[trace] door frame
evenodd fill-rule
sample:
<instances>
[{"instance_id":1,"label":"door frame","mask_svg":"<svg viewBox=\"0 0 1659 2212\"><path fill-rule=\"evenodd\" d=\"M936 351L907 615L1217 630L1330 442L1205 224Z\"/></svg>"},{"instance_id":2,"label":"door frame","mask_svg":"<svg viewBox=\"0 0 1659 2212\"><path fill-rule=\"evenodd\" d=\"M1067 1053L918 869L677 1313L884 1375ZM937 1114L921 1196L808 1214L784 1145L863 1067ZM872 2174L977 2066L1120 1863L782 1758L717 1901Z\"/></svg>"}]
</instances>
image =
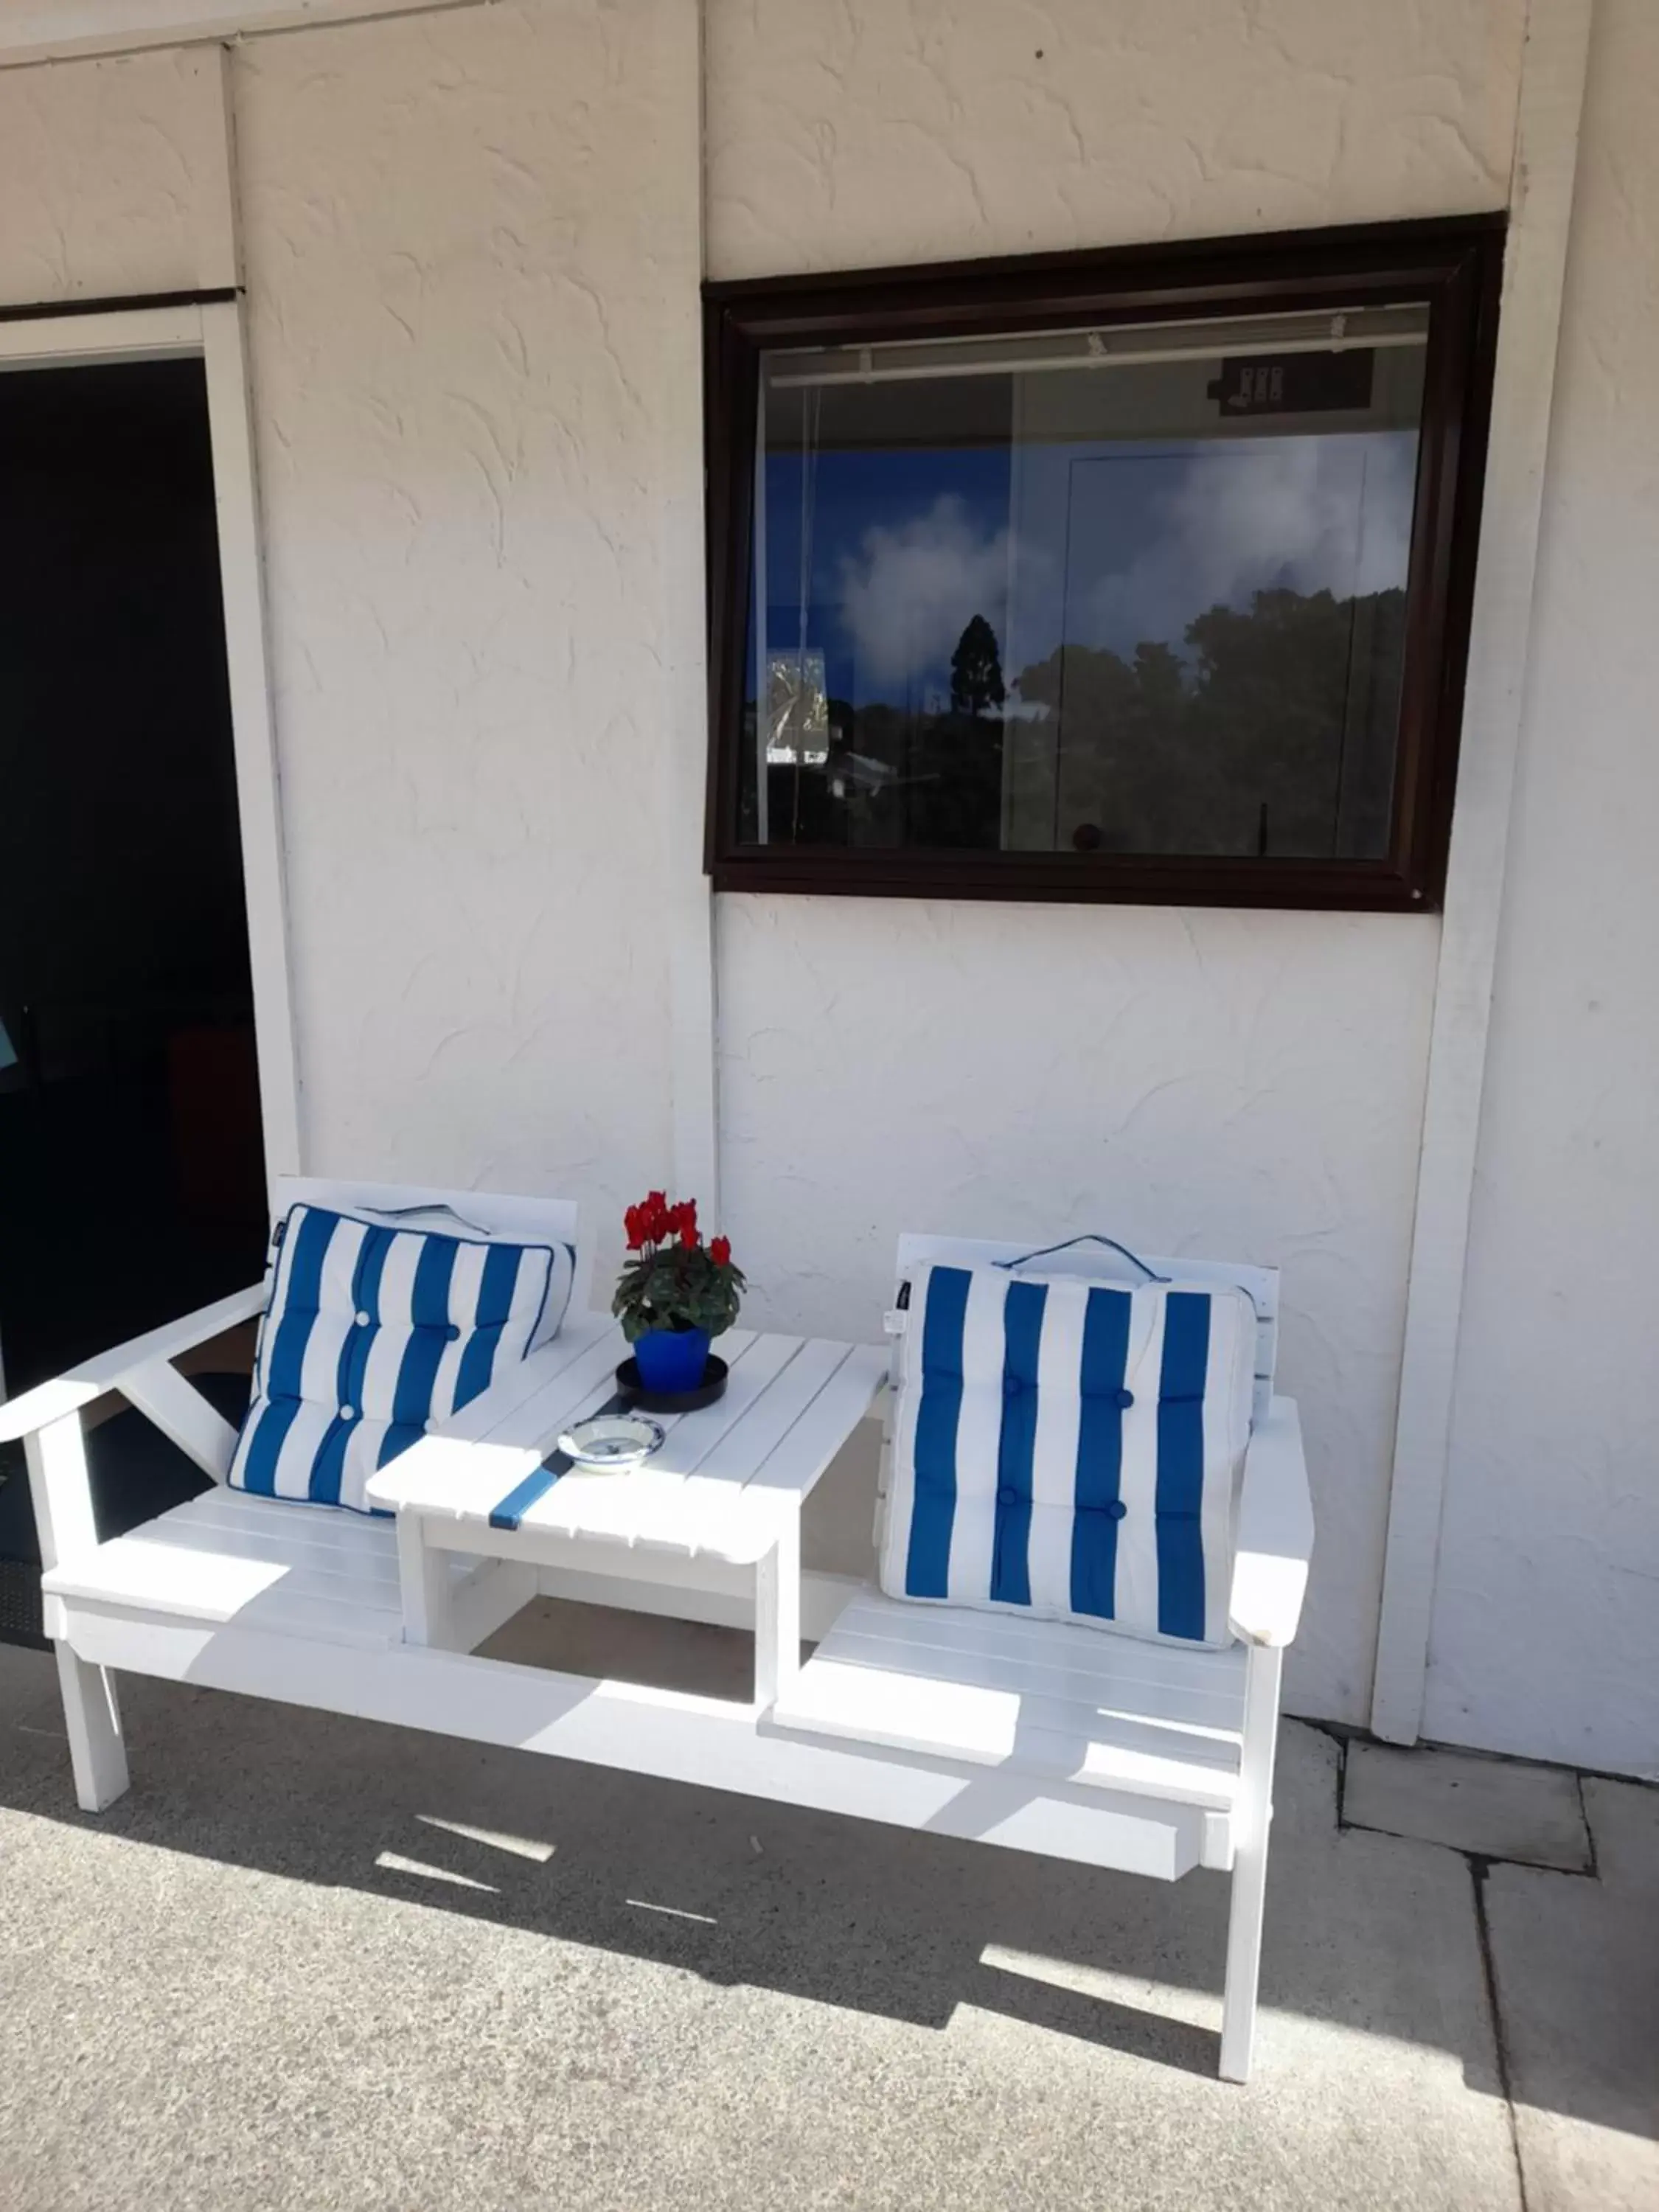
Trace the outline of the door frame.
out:
<instances>
[{"instance_id":1,"label":"door frame","mask_svg":"<svg viewBox=\"0 0 1659 2212\"><path fill-rule=\"evenodd\" d=\"M240 297L228 291L179 301L100 306L94 311L0 313L0 372L198 357L204 365L267 1184L303 1171L279 783L271 702L244 314Z\"/></svg>"}]
</instances>

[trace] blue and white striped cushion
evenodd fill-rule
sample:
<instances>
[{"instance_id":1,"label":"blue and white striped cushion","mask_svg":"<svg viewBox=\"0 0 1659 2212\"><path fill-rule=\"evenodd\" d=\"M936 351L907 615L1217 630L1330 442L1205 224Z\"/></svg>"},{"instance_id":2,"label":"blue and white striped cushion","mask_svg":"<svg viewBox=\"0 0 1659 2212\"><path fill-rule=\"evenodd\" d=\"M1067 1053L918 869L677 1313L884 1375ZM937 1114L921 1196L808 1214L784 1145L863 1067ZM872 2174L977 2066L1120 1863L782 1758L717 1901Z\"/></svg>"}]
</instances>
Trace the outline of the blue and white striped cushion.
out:
<instances>
[{"instance_id":1,"label":"blue and white striped cushion","mask_svg":"<svg viewBox=\"0 0 1659 2212\"><path fill-rule=\"evenodd\" d=\"M999 1267L931 1265L914 1276L896 1413L890 1496L880 1566L882 1589L892 1596L1080 1621L1161 1640L1217 1646L1226 1644L1237 1486L1249 1431L1256 1320L1247 1292L1153 1285L1127 1288L1012 1274Z\"/></svg>"},{"instance_id":2,"label":"blue and white striped cushion","mask_svg":"<svg viewBox=\"0 0 1659 2212\"><path fill-rule=\"evenodd\" d=\"M260 1331L252 1399L228 1479L232 1486L272 1497L372 1512L364 1488L369 1475L483 1392L496 1376L557 1330L571 1294L575 1256L568 1246L524 1245L399 1228L297 1204L281 1224L270 1298Z\"/></svg>"}]
</instances>

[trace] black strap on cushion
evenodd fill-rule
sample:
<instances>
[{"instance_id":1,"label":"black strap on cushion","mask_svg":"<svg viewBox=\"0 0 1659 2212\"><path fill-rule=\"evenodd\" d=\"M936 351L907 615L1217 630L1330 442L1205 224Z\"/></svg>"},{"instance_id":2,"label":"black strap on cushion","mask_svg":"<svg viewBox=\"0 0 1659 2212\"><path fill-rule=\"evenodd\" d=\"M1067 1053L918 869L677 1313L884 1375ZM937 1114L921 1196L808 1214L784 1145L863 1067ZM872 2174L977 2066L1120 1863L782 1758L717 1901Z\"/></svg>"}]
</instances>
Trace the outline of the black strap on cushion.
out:
<instances>
[{"instance_id":1,"label":"black strap on cushion","mask_svg":"<svg viewBox=\"0 0 1659 2212\"><path fill-rule=\"evenodd\" d=\"M1099 1232L1084 1232L1054 1245L1031 1251L1018 1257L994 1261L994 1266L1011 1270L1087 1243L1099 1243L1115 1252L1140 1271L1150 1282L1167 1284L1171 1279L1159 1274L1145 1261L1120 1243Z\"/></svg>"}]
</instances>

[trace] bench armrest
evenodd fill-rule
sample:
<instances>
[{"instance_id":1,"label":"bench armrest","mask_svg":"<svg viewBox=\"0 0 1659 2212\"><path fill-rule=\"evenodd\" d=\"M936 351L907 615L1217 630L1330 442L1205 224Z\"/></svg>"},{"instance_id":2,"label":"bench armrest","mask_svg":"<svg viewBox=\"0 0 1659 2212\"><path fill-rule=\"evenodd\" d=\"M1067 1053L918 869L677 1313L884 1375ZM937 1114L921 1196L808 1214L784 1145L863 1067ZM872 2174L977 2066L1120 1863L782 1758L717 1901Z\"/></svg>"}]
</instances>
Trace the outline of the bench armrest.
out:
<instances>
[{"instance_id":1,"label":"bench armrest","mask_svg":"<svg viewBox=\"0 0 1659 2212\"><path fill-rule=\"evenodd\" d=\"M264 1311L266 1289L263 1281L218 1301L186 1317L149 1332L108 1352L95 1356L65 1374L0 1403L0 1443L27 1437L79 1411L111 1390L119 1389L124 1379L141 1369L170 1362L180 1354Z\"/></svg>"},{"instance_id":2,"label":"bench armrest","mask_svg":"<svg viewBox=\"0 0 1659 2212\"><path fill-rule=\"evenodd\" d=\"M1249 1644L1282 1648L1292 1641L1297 1627L1314 1540L1313 1518L1298 1416L1293 1400L1274 1396L1267 1419L1256 1425L1246 1454L1229 1617L1233 1633Z\"/></svg>"}]
</instances>

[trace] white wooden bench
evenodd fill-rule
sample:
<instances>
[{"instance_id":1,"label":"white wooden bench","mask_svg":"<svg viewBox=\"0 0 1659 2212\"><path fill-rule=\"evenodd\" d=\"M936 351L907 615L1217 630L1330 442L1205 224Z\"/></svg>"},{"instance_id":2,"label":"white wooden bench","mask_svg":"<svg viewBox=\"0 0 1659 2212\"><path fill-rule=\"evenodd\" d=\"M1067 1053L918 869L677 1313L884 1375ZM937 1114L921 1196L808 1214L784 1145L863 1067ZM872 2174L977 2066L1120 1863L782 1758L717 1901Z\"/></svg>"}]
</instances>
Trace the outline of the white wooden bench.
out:
<instances>
[{"instance_id":1,"label":"white wooden bench","mask_svg":"<svg viewBox=\"0 0 1659 2212\"><path fill-rule=\"evenodd\" d=\"M263 1308L259 1285L0 1406L0 1439L25 1438L42 1546L46 1632L55 1643L78 1802L100 1811L128 1785L115 1677L119 1669L253 1694L1169 1879L1200 1866L1231 1873L1233 1893L1219 2070L1243 2081L1250 2061L1282 1650L1295 1632L1311 1547L1311 1516L1294 1407L1271 1394L1277 1280L1265 1271L1215 1268L1215 1279L1247 1283L1261 1314L1257 1421L1246 1462L1229 1615L1238 1642L1219 1652L1149 1645L1070 1625L912 1607L862 1590L820 1589L805 1626L828 1630L799 1673L769 1667L757 1697L734 1702L483 1659L474 1648L526 1601L522 1565L455 1550L418 1559L422 1576L443 1575L449 1650L408 1640L394 1522L226 1490L233 1433L171 1363ZM82 1410L112 1389L142 1409L215 1481L216 1488L111 1543L96 1542L81 1431ZM521 1466L526 1413L590 1336L597 1352L610 1322L586 1314L582 1271L562 1334L398 1463L413 1478L417 1454L453 1461L458 1441ZM277 1186L278 1211L299 1199L343 1208L440 1205L499 1234L574 1237L574 1207L554 1202L298 1181ZM730 1573L704 1590L641 1583L637 1599L599 1553L594 1591L605 1602L720 1621L738 1618ZM902 1265L945 1249L936 1240L906 1240ZM1015 1247L953 1245L956 1256L1012 1257ZM581 1575L556 1570L561 1594L580 1594Z\"/></svg>"},{"instance_id":2,"label":"white wooden bench","mask_svg":"<svg viewBox=\"0 0 1659 2212\"><path fill-rule=\"evenodd\" d=\"M1279 1296L1276 1270L1154 1257L1146 1266L1189 1285L1243 1286L1255 1304L1257 1328L1253 1431L1245 1463L1228 1618L1236 1641L1226 1650L1181 1649L1064 1622L897 1601L869 1589L848 1604L769 1717L767 1726L821 1741L854 1741L981 1772L981 1802L994 1808L1011 1780L1034 1797L1046 1790L1044 1840L1027 1847L1093 1860L1109 1829L1123 1856L1102 1862L1172 1880L1198 1865L1231 1872L1232 1885L1221 2063L1224 2077L1247 2078L1253 2037L1283 1655L1297 1629L1313 1545L1312 1514L1296 1406L1273 1392ZM899 1250L900 1297L915 1270L929 1262L1012 1265L1030 1254L1024 1244L907 1235ZM1042 1273L1113 1280L1113 1265L1097 1248L1058 1252L1042 1261ZM890 1422L884 1459L884 1504L893 1445ZM888 1329L902 1337L907 1316L896 1305Z\"/></svg>"}]
</instances>

